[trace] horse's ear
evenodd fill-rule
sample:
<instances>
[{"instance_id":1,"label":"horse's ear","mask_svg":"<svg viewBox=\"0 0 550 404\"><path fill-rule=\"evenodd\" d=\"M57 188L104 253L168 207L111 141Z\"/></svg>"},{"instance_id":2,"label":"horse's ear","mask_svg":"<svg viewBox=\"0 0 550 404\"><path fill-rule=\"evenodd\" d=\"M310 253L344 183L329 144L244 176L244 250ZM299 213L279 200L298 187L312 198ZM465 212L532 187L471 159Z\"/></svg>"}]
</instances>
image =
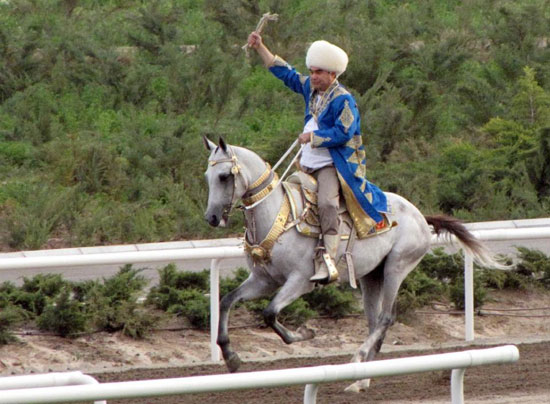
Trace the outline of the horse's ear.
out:
<instances>
[{"instance_id":1,"label":"horse's ear","mask_svg":"<svg viewBox=\"0 0 550 404\"><path fill-rule=\"evenodd\" d=\"M214 142L210 141L206 135L203 135L203 140L205 147L208 151L212 151L213 150L217 147Z\"/></svg>"},{"instance_id":2,"label":"horse's ear","mask_svg":"<svg viewBox=\"0 0 550 404\"><path fill-rule=\"evenodd\" d=\"M227 152L227 145L223 138L221 136L219 139L219 145L221 149L225 152Z\"/></svg>"}]
</instances>

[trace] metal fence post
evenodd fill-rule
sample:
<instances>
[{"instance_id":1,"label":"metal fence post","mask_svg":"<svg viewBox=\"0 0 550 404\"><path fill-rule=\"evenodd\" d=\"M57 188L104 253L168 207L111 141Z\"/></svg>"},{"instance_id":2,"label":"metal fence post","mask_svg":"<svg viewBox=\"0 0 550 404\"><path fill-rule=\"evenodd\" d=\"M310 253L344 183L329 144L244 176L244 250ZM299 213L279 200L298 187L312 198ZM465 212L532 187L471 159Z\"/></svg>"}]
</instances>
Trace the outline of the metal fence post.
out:
<instances>
[{"instance_id":1,"label":"metal fence post","mask_svg":"<svg viewBox=\"0 0 550 404\"><path fill-rule=\"evenodd\" d=\"M474 341L474 288L473 259L472 255L464 251L464 280L465 302L465 341Z\"/></svg>"},{"instance_id":2,"label":"metal fence post","mask_svg":"<svg viewBox=\"0 0 550 404\"><path fill-rule=\"evenodd\" d=\"M220 352L217 344L217 340L219 316L219 265L220 259L211 259L210 276L210 322L211 344L211 360L215 362L220 361Z\"/></svg>"}]
</instances>

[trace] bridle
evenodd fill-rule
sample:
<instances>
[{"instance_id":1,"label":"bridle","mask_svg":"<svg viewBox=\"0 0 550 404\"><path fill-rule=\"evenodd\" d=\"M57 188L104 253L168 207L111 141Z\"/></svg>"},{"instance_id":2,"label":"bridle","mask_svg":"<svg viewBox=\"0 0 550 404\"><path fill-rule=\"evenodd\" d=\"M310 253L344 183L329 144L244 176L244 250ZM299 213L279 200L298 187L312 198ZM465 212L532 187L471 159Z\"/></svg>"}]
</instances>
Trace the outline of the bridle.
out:
<instances>
[{"instance_id":1,"label":"bridle","mask_svg":"<svg viewBox=\"0 0 550 404\"><path fill-rule=\"evenodd\" d=\"M231 202L225 206L222 215L227 216L240 199L236 197L237 179L242 179L245 190L241 198L245 209L251 209L263 202L280 184L296 159L300 153L294 157L280 179L274 170L286 157L298 142L297 139L287 152L286 152L276 165L273 170L268 163L264 161L266 167L263 173L250 186L242 173L242 169L236 156L232 148L228 146L227 151L231 157L214 160L209 160L209 165L214 166L221 163L231 163L231 173L234 177L234 181ZM275 243L281 234L296 224L295 222L289 227L286 225L291 209L288 197L286 193L277 215L270 229L265 237L261 242L253 244L249 241L248 233L245 233L244 247L245 251L252 259L256 264L264 266L270 261L271 251ZM255 226L252 225L253 230L251 236L253 241L255 238Z\"/></svg>"},{"instance_id":2,"label":"bridle","mask_svg":"<svg viewBox=\"0 0 550 404\"><path fill-rule=\"evenodd\" d=\"M232 148L228 146L227 150L231 157L214 160L209 160L208 165L213 166L222 163L228 162L232 164L230 171L234 179L231 201L224 209L223 215L227 215L235 207L239 200L236 194L238 179L242 180L245 191L241 199L246 210L256 206L271 194L278 184L278 176L276 172L272 170L268 162L264 162L266 167L263 173L250 185L242 173L242 168L239 163L238 159Z\"/></svg>"}]
</instances>

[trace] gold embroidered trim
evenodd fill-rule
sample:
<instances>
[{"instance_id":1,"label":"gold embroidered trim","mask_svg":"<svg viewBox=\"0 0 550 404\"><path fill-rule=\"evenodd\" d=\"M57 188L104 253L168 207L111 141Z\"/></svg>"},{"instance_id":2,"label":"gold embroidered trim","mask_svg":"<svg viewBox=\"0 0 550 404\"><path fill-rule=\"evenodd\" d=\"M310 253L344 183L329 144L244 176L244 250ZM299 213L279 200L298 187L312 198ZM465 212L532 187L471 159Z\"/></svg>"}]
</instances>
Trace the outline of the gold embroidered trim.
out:
<instances>
[{"instance_id":1,"label":"gold embroidered trim","mask_svg":"<svg viewBox=\"0 0 550 404\"><path fill-rule=\"evenodd\" d=\"M371 229L376 226L376 222L366 214L357 200L352 190L339 173L338 175L342 191L348 211L353 220L359 238L361 239L367 236Z\"/></svg>"},{"instance_id":2,"label":"gold embroidered trim","mask_svg":"<svg viewBox=\"0 0 550 404\"><path fill-rule=\"evenodd\" d=\"M353 123L355 119L352 111L349 105L349 101L347 99L344 104L344 108L340 116L340 120L342 123L345 129L345 133L348 133L349 129Z\"/></svg>"},{"instance_id":3,"label":"gold embroidered trim","mask_svg":"<svg viewBox=\"0 0 550 404\"><path fill-rule=\"evenodd\" d=\"M267 235L261 243L254 245L247 242L246 237L244 243L244 249L247 254L250 255L255 264L265 264L269 262L271 258L271 251L276 241L285 230L285 225L288 219L290 211L290 203L288 197L285 193L282 205L276 218L270 230Z\"/></svg>"},{"instance_id":4,"label":"gold embroidered trim","mask_svg":"<svg viewBox=\"0 0 550 404\"><path fill-rule=\"evenodd\" d=\"M251 185L250 184L249 189L253 189L260 186L268 177L270 173L271 169L271 167L267 162L266 165L266 169L262 175Z\"/></svg>"},{"instance_id":5,"label":"gold embroidered trim","mask_svg":"<svg viewBox=\"0 0 550 404\"><path fill-rule=\"evenodd\" d=\"M324 137L317 135L313 132L313 135L311 143L311 147L315 148L316 147L320 147L325 141L329 141L331 140L330 137Z\"/></svg>"},{"instance_id":6,"label":"gold embroidered trim","mask_svg":"<svg viewBox=\"0 0 550 404\"><path fill-rule=\"evenodd\" d=\"M312 115L317 122L318 117L322 114L334 97L333 95L338 88L340 88L338 80L334 80L332 84L328 87L322 95L319 95L317 91L313 90L310 95L309 104L309 110ZM321 97L317 100L317 96Z\"/></svg>"},{"instance_id":7,"label":"gold embroidered trim","mask_svg":"<svg viewBox=\"0 0 550 404\"><path fill-rule=\"evenodd\" d=\"M287 67L289 66L287 62L284 59L277 55L275 55L272 61L267 65L268 69L270 67L276 66L283 67Z\"/></svg>"},{"instance_id":8,"label":"gold embroidered trim","mask_svg":"<svg viewBox=\"0 0 550 404\"><path fill-rule=\"evenodd\" d=\"M243 204L246 206L252 205L254 203L258 201L270 193L275 187L278 181L278 176L275 172L273 179L270 184L267 185L267 186L257 193L247 198L242 199Z\"/></svg>"}]
</instances>

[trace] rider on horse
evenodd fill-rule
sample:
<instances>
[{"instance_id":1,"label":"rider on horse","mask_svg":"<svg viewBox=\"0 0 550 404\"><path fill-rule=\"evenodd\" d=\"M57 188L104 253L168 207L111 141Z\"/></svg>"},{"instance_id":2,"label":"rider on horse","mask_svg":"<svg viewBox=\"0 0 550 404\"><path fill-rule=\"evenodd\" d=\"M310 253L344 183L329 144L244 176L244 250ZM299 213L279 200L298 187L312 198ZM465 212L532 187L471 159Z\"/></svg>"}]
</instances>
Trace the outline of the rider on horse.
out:
<instances>
[{"instance_id":1,"label":"rider on horse","mask_svg":"<svg viewBox=\"0 0 550 404\"><path fill-rule=\"evenodd\" d=\"M366 155L360 132L360 117L355 98L338 82L338 78L346 69L349 57L342 49L326 41L317 41L311 44L306 54L306 65L309 70L310 76L302 75L280 57L273 55L263 42L259 33L253 31L248 37L248 45L256 50L269 70L289 88L304 97L306 107L303 133L299 134L299 142L304 145L300 161L301 169L316 178L318 185L318 205L323 242L326 253L316 258L315 275L309 279L313 282L331 282L338 279L338 273L335 269L335 261L340 241L338 213L341 189L358 234L366 226L372 227L384 220L380 212L388 212L388 207L385 194L376 186L366 180Z\"/></svg>"}]
</instances>

